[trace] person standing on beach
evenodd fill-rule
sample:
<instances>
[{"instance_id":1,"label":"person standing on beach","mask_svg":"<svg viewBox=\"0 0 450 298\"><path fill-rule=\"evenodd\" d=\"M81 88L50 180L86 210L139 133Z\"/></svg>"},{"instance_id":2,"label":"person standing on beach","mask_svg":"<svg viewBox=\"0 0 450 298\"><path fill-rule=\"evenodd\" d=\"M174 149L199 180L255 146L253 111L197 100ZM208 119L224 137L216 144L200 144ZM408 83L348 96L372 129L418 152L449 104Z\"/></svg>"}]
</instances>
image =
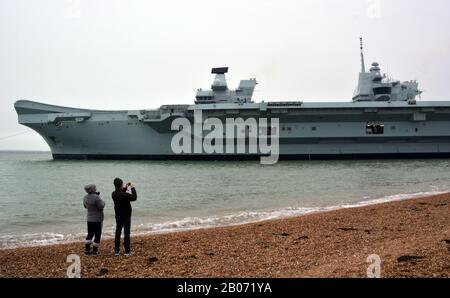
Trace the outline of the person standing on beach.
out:
<instances>
[{"instance_id":1,"label":"person standing on beach","mask_svg":"<svg viewBox=\"0 0 450 298\"><path fill-rule=\"evenodd\" d=\"M99 248L102 230L102 225L104 217L103 210L105 206L105 202L101 199L98 193L94 184L91 184L84 187L87 194L83 200L83 204L87 211L87 225L88 233L85 242L85 255L90 255L91 251L91 242L93 245L93 255L96 256L99 254ZM93 237L94 239L93 244L92 241Z\"/></svg>"},{"instance_id":2,"label":"person standing on beach","mask_svg":"<svg viewBox=\"0 0 450 298\"><path fill-rule=\"evenodd\" d=\"M131 219L132 211L131 202L136 201L137 199L137 194L134 183L130 183L124 184L122 179L116 178L114 181L115 190L112 194L112 198L114 202L114 206L116 222L115 241L115 255L118 256L120 255L120 241L122 229L124 230L124 240L125 256L129 256L131 254L130 239ZM129 186L131 189L131 194L127 192Z\"/></svg>"}]
</instances>

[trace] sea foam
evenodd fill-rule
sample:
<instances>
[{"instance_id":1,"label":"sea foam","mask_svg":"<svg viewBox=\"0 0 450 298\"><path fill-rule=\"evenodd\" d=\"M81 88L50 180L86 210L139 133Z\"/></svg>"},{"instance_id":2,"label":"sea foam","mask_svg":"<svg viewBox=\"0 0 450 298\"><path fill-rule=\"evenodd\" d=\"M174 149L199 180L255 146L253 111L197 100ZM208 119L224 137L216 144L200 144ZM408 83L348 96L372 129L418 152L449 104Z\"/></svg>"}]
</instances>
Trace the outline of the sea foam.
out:
<instances>
[{"instance_id":1,"label":"sea foam","mask_svg":"<svg viewBox=\"0 0 450 298\"><path fill-rule=\"evenodd\" d=\"M169 221L160 223L153 223L141 224L133 228L132 235L143 235L167 233L217 227L221 227L238 225L259 222L269 220L295 217L314 213L323 212L347 208L354 208L390 202L436 195L445 193L448 191L439 191L435 191L399 194L389 195L376 198L365 197L355 203L330 206L314 207L290 207L271 210L257 211L248 211L222 216L198 217L187 217L180 220ZM85 236L84 232L69 234L43 232L18 235L6 235L0 236L0 249L37 246L74 242L81 241ZM113 238L113 227L108 227L103 234L103 239Z\"/></svg>"}]
</instances>

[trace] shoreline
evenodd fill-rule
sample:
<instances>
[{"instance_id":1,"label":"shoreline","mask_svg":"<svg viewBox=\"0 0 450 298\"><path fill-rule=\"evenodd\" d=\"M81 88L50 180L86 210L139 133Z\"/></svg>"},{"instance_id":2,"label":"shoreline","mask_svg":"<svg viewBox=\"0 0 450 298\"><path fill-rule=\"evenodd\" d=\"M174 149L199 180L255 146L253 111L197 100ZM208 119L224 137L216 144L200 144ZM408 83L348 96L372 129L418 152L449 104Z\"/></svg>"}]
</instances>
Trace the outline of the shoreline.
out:
<instances>
[{"instance_id":1,"label":"shoreline","mask_svg":"<svg viewBox=\"0 0 450 298\"><path fill-rule=\"evenodd\" d=\"M378 254L382 260L381 277L450 277L450 193L407 199L328 211L323 211L292 217L228 226L142 235L132 237L133 257L113 257L113 239L102 240L100 257L83 256L83 243L79 242L4 249L0 250L0 277L65 277L68 264L65 258L72 253L81 255L82 277L365 277L368 265L367 257L372 254Z\"/></svg>"},{"instance_id":2,"label":"shoreline","mask_svg":"<svg viewBox=\"0 0 450 298\"><path fill-rule=\"evenodd\" d=\"M293 218L345 209L351 209L382 204L386 203L402 201L438 195L450 194L450 191L426 191L428 192L406 193L382 196L377 198L363 199L350 203L338 205L315 207L289 207L277 209L251 212L243 212L246 213L268 214L260 219L248 220L244 220L240 222L192 227L165 229L153 231L131 231L132 237L143 237L155 235L169 234L181 232L187 232L191 231L239 226L250 224L254 224L268 221L289 219ZM42 240L49 243L29 243L0 247L0 251L14 249L40 247L78 243L84 241L85 231L77 233L60 234L73 239L53 242L50 240ZM226 217L241 216L241 213L207 218L205 217L193 218L202 220L214 218L220 220ZM107 235L103 230L102 240L113 240L115 235ZM162 225L172 225L186 219L182 219L177 221L158 223ZM285 214L281 215L272 215L280 212L284 213L288 212L293 213L290 215ZM55 235L60 233L50 233ZM79 239L74 239L78 235ZM23 235L15 235L19 237Z\"/></svg>"}]
</instances>

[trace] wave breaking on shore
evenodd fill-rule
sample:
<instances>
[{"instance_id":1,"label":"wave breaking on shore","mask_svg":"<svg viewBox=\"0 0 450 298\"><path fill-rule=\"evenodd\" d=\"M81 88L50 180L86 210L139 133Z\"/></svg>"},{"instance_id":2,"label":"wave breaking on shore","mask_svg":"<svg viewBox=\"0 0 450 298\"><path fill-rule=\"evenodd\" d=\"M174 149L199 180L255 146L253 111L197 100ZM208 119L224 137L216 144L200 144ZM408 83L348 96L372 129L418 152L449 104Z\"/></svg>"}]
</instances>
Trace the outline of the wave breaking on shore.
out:
<instances>
[{"instance_id":1,"label":"wave breaking on shore","mask_svg":"<svg viewBox=\"0 0 450 298\"><path fill-rule=\"evenodd\" d=\"M221 227L239 225L286 218L290 218L315 213L331 211L341 209L354 208L391 202L396 201L419 198L447 193L449 191L429 191L413 193L389 195L376 198L365 197L361 200L354 203L331 206L313 207L290 207L272 210L258 211L249 211L223 216L197 217L189 217L179 220L157 223L140 224L132 229L133 236L139 236L153 234L159 234L200 229ZM43 232L41 233L33 233L18 235L6 235L0 236L0 249L11 249L21 247L29 247L59 244L75 242L83 240L85 236L85 232L69 234ZM102 237L104 239L113 238L113 228L104 231Z\"/></svg>"}]
</instances>

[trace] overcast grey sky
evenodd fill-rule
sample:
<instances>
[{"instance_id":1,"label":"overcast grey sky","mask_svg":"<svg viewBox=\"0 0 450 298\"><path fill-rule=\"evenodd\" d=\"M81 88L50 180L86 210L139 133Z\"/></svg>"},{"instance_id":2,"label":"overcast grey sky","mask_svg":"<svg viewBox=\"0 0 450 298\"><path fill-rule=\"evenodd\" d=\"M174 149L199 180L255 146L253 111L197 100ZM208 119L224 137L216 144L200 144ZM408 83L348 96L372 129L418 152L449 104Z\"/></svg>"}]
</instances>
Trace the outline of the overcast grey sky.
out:
<instances>
[{"instance_id":1,"label":"overcast grey sky","mask_svg":"<svg viewBox=\"0 0 450 298\"><path fill-rule=\"evenodd\" d=\"M17 99L28 99L59 105L103 109L129 109L156 108L163 104L194 103L194 89L209 86L212 80L210 68L217 66L230 66L229 85L234 88L240 79L257 78L259 82L255 96L255 100L349 101L355 88L360 67L358 37L365 36L366 64L376 61L395 78L402 80L417 79L424 91L423 100L450 100L449 72L450 68L450 1L446 0L281 0L166 0L162 1L76 0L0 0L0 150L49 150L44 141L34 132L7 139L2 138L28 129L18 124L13 104Z\"/></svg>"}]
</instances>

